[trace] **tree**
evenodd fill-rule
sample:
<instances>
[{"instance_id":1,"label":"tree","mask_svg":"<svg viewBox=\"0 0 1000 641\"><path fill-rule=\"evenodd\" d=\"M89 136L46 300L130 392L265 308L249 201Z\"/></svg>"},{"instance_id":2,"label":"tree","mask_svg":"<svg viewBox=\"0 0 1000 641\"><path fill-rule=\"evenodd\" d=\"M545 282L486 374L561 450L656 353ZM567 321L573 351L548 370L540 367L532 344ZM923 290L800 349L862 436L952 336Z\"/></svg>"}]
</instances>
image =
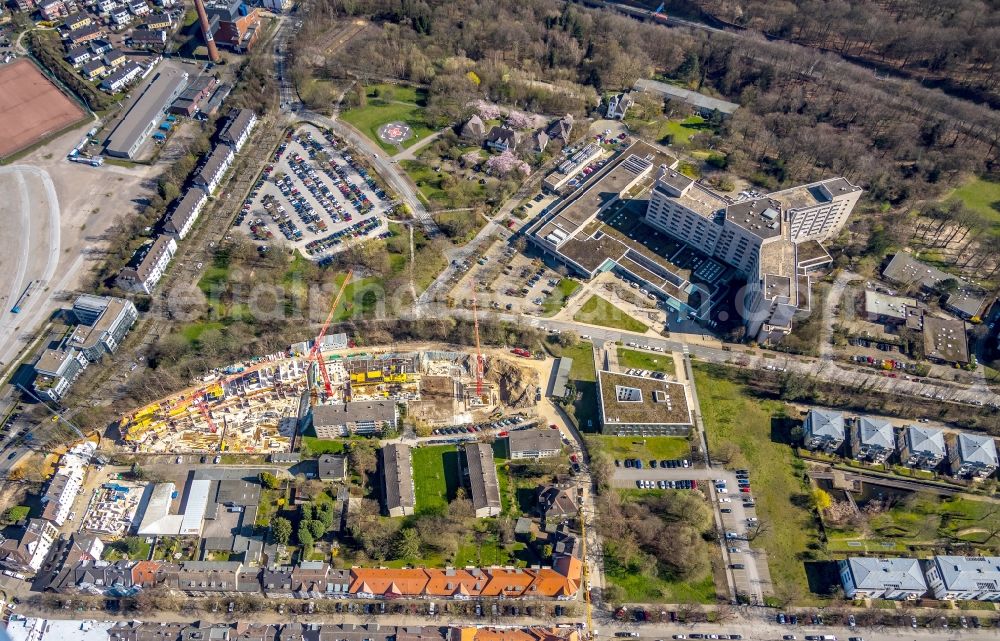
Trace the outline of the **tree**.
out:
<instances>
[{"instance_id":1,"label":"tree","mask_svg":"<svg viewBox=\"0 0 1000 641\"><path fill-rule=\"evenodd\" d=\"M575 331L567 330L559 334L558 339L560 346L567 348L575 347L579 341L579 336Z\"/></svg>"},{"instance_id":2,"label":"tree","mask_svg":"<svg viewBox=\"0 0 1000 641\"><path fill-rule=\"evenodd\" d=\"M374 445L366 441L353 441L350 445L348 455L350 466L358 472L362 477L375 472L377 464Z\"/></svg>"},{"instance_id":3,"label":"tree","mask_svg":"<svg viewBox=\"0 0 1000 641\"><path fill-rule=\"evenodd\" d=\"M30 509L28 506L19 505L11 507L4 511L2 516L0 519L4 523L9 525L17 523L28 516Z\"/></svg>"},{"instance_id":4,"label":"tree","mask_svg":"<svg viewBox=\"0 0 1000 641\"><path fill-rule=\"evenodd\" d=\"M272 535L275 542L282 545L287 545L291 537L292 531L292 524L288 519L281 517L276 517L272 523Z\"/></svg>"},{"instance_id":5,"label":"tree","mask_svg":"<svg viewBox=\"0 0 1000 641\"><path fill-rule=\"evenodd\" d=\"M397 559L414 559L418 557L420 553L421 538L415 528L402 528L397 534L393 542L392 549L393 557Z\"/></svg>"},{"instance_id":6,"label":"tree","mask_svg":"<svg viewBox=\"0 0 1000 641\"><path fill-rule=\"evenodd\" d=\"M832 499L829 493L821 489L817 488L811 492L811 496L814 507L819 511L822 512L828 509L832 506Z\"/></svg>"},{"instance_id":7,"label":"tree","mask_svg":"<svg viewBox=\"0 0 1000 641\"><path fill-rule=\"evenodd\" d=\"M259 480L262 486L268 489L277 489L280 485L280 481L276 475L269 472L264 471L259 473Z\"/></svg>"},{"instance_id":8,"label":"tree","mask_svg":"<svg viewBox=\"0 0 1000 641\"><path fill-rule=\"evenodd\" d=\"M315 539L321 538L326 532L326 528L322 521L314 519L303 523Z\"/></svg>"},{"instance_id":9,"label":"tree","mask_svg":"<svg viewBox=\"0 0 1000 641\"><path fill-rule=\"evenodd\" d=\"M305 523L300 523L298 531L298 539L301 546L307 551L311 550L314 544L314 537L307 527L305 527Z\"/></svg>"}]
</instances>

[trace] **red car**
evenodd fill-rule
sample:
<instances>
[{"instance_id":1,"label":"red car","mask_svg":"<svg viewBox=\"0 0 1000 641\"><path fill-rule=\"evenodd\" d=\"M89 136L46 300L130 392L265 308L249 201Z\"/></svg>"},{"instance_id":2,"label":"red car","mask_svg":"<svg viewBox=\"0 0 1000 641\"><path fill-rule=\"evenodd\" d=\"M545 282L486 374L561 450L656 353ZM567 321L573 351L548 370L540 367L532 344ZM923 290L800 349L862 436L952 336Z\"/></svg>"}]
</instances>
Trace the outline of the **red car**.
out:
<instances>
[{"instance_id":1,"label":"red car","mask_svg":"<svg viewBox=\"0 0 1000 641\"><path fill-rule=\"evenodd\" d=\"M558 430L558 426L555 424L550 424L550 429Z\"/></svg>"},{"instance_id":2,"label":"red car","mask_svg":"<svg viewBox=\"0 0 1000 641\"><path fill-rule=\"evenodd\" d=\"M750 487L741 487L740 490L740 492L749 494L751 491Z\"/></svg>"}]
</instances>

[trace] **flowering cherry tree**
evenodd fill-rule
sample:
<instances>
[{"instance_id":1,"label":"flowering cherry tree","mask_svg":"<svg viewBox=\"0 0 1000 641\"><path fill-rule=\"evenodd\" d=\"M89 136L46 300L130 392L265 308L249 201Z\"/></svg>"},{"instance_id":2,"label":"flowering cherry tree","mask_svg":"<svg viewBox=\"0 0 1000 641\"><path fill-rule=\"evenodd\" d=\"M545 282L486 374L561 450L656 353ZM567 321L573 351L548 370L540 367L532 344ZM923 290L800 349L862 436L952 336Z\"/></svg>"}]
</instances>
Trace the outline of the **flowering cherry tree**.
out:
<instances>
[{"instance_id":1,"label":"flowering cherry tree","mask_svg":"<svg viewBox=\"0 0 1000 641\"><path fill-rule=\"evenodd\" d=\"M476 109L481 119L485 121L498 119L500 116L500 111L497 105L481 100L476 104Z\"/></svg>"},{"instance_id":2,"label":"flowering cherry tree","mask_svg":"<svg viewBox=\"0 0 1000 641\"><path fill-rule=\"evenodd\" d=\"M498 155L490 157L486 163L487 167L492 174L503 177L516 172L527 176L530 172L530 166L525 162L517 158L509 149Z\"/></svg>"}]
</instances>

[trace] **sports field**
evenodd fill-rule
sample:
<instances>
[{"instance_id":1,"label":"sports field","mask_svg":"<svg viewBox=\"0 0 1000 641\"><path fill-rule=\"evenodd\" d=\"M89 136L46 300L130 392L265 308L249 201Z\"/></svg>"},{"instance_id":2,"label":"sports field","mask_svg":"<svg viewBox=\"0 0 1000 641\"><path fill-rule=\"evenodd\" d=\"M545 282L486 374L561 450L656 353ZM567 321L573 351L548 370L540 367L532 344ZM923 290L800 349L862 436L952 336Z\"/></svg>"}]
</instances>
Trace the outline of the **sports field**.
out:
<instances>
[{"instance_id":1,"label":"sports field","mask_svg":"<svg viewBox=\"0 0 1000 641\"><path fill-rule=\"evenodd\" d=\"M0 67L0 159L24 149L80 120L84 115L83 110L46 78L33 63L26 59L21 59Z\"/></svg>"}]
</instances>

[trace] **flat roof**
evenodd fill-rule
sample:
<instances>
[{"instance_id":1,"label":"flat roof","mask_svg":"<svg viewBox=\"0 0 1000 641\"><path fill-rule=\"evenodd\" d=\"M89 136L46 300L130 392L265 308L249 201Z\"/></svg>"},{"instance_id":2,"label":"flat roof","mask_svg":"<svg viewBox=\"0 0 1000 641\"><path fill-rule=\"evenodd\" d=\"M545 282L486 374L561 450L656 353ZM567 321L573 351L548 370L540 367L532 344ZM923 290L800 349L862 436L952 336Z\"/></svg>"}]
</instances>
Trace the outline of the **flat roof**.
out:
<instances>
[{"instance_id":1,"label":"flat roof","mask_svg":"<svg viewBox=\"0 0 1000 641\"><path fill-rule=\"evenodd\" d=\"M944 319L928 315L923 317L923 335L925 356L953 363L969 363L969 354L968 341L964 321L951 319Z\"/></svg>"},{"instance_id":2,"label":"flat roof","mask_svg":"<svg viewBox=\"0 0 1000 641\"><path fill-rule=\"evenodd\" d=\"M838 196L861 191L861 187L855 186L843 177L835 177L770 193L768 197L778 200L787 209L799 209L812 206L830 201Z\"/></svg>"},{"instance_id":3,"label":"flat roof","mask_svg":"<svg viewBox=\"0 0 1000 641\"><path fill-rule=\"evenodd\" d=\"M119 298L110 298L104 310L93 325L80 324L74 330L70 340L71 343L83 349L91 348L98 341L105 332L110 331L120 318L129 301Z\"/></svg>"},{"instance_id":4,"label":"flat roof","mask_svg":"<svg viewBox=\"0 0 1000 641\"><path fill-rule=\"evenodd\" d=\"M179 535L200 535L202 530L202 523L207 511L212 480L191 480L188 491L188 495L179 531Z\"/></svg>"},{"instance_id":5,"label":"flat roof","mask_svg":"<svg viewBox=\"0 0 1000 641\"><path fill-rule=\"evenodd\" d=\"M610 425L690 425L692 421L683 384L657 379L602 370L598 374L598 384L603 424Z\"/></svg>"},{"instance_id":6,"label":"flat roof","mask_svg":"<svg viewBox=\"0 0 1000 641\"><path fill-rule=\"evenodd\" d=\"M917 307L917 299L906 297L893 296L872 290L866 288L864 305L866 314L873 314L901 320L905 320L907 316L907 306L912 307Z\"/></svg>"},{"instance_id":7,"label":"flat roof","mask_svg":"<svg viewBox=\"0 0 1000 641\"><path fill-rule=\"evenodd\" d=\"M125 117L121 120L107 140L107 149L110 153L131 155L133 149L148 133L149 127L169 105L176 96L187 84L188 74L182 70L171 67L165 67L156 74L133 101Z\"/></svg>"},{"instance_id":8,"label":"flat roof","mask_svg":"<svg viewBox=\"0 0 1000 641\"><path fill-rule=\"evenodd\" d=\"M552 395L558 397L564 397L567 393L567 384L569 380L569 376L573 362L573 358L564 357L560 357L555 364L555 375L552 390Z\"/></svg>"}]
</instances>

